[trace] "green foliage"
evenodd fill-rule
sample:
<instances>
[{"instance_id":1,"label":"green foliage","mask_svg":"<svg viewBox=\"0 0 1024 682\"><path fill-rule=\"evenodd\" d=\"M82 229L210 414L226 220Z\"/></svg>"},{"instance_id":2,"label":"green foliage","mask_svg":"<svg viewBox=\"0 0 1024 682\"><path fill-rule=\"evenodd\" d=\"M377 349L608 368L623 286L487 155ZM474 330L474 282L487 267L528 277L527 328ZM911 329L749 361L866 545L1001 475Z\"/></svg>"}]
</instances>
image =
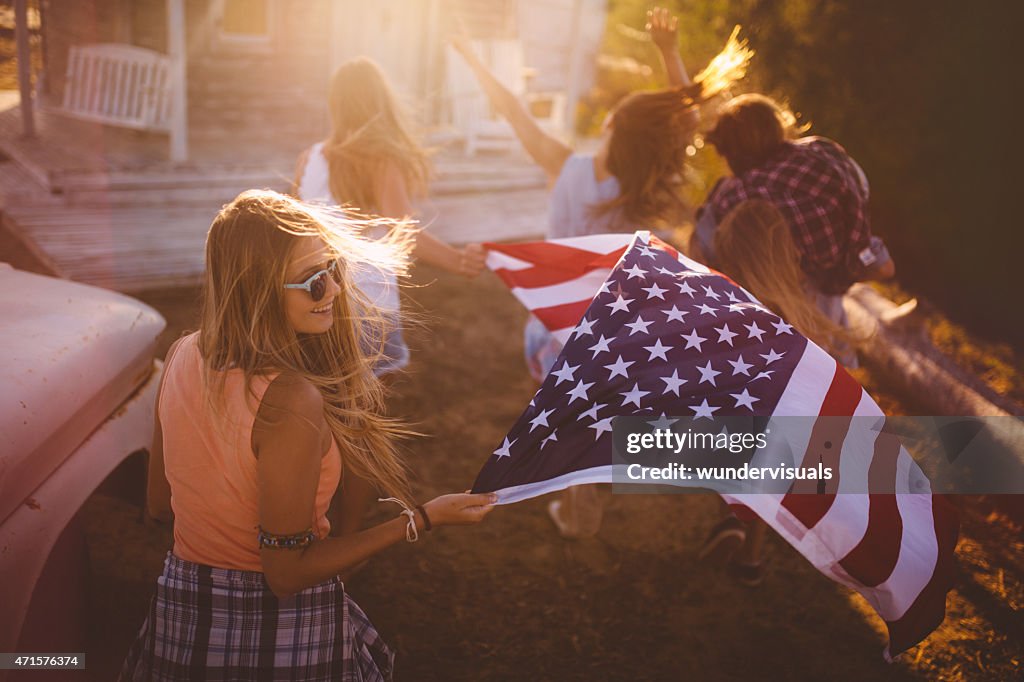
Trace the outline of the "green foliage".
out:
<instances>
[{"instance_id":1,"label":"green foliage","mask_svg":"<svg viewBox=\"0 0 1024 682\"><path fill-rule=\"evenodd\" d=\"M1011 198L1016 190L1020 119L1013 99L1019 25L1024 4L1013 0L958 2L951 0L678 0L667 4L679 15L682 56L691 72L698 70L723 44L733 24L741 24L756 54L745 88L783 98L812 125L811 133L835 138L863 165L871 181L874 230L885 238L895 257L903 286L925 295L976 330L1001 338L1024 341L1024 305L1007 297L1021 294L1022 218ZM642 30L647 4L636 0L611 0L605 51L652 63L664 83L654 48L623 36L616 28L620 22ZM628 86L602 73L600 83L605 99Z\"/></svg>"}]
</instances>

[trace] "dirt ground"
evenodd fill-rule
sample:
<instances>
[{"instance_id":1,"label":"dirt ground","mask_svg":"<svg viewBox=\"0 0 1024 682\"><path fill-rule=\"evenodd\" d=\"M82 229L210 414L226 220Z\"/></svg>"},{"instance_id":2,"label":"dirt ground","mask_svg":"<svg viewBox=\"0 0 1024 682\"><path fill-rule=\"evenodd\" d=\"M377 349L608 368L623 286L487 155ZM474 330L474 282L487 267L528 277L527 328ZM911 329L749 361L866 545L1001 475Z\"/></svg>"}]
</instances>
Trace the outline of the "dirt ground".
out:
<instances>
[{"instance_id":1,"label":"dirt ground","mask_svg":"<svg viewBox=\"0 0 1024 682\"><path fill-rule=\"evenodd\" d=\"M779 538L772 538L767 549L771 572L760 589L746 589L696 561L697 548L718 516L718 502L711 494L612 496L601 533L590 541L562 541L545 513L547 497L497 509L483 525L468 529L442 529L416 544L399 544L380 554L347 587L396 651L399 680L679 680L800 679L869 680L1004 680L1024 676L1024 541L1019 527L989 499L957 498L964 514L959 549L961 573L949 600L947 618L937 632L891 665L883 662L884 626L860 597L825 578ZM421 499L470 487L478 469L533 395L521 356L521 329L526 313L492 274L469 283L420 266L408 295L410 307L421 312L424 324L409 335L414 358L408 373L394 386L393 409L430 435L410 444L408 451ZM112 679L145 613L171 537L169 528L142 523L139 501L96 493L85 509L92 563L89 664L95 680ZM161 311L169 322L160 352L185 329L195 327L196 290L159 291L142 297ZM913 414L913 409L865 371L859 377L889 414ZM371 521L394 515L390 507L376 510Z\"/></svg>"}]
</instances>

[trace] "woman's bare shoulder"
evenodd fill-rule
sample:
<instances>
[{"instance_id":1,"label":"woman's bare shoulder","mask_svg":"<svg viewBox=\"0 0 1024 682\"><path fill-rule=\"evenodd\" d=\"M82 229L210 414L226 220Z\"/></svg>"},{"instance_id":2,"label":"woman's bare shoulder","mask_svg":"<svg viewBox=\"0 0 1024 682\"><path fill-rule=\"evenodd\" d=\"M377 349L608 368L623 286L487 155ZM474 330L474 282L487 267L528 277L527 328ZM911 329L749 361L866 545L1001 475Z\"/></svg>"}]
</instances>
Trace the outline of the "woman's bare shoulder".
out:
<instances>
[{"instance_id":1,"label":"woman's bare shoulder","mask_svg":"<svg viewBox=\"0 0 1024 682\"><path fill-rule=\"evenodd\" d=\"M303 416L322 415L323 407L323 397L318 388L308 379L298 374L290 372L282 372L272 380L265 391L261 405L288 411Z\"/></svg>"}]
</instances>

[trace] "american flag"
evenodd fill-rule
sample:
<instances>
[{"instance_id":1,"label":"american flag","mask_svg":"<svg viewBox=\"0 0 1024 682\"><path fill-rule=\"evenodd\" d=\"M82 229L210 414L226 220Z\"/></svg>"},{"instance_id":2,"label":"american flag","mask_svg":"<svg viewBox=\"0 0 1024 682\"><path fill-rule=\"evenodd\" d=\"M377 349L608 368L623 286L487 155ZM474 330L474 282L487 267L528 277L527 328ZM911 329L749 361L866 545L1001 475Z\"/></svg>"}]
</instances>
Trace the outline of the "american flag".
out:
<instances>
[{"instance_id":1,"label":"american flag","mask_svg":"<svg viewBox=\"0 0 1024 682\"><path fill-rule=\"evenodd\" d=\"M793 465L814 466L821 461L838 472L822 495L795 487L787 492L723 495L728 502L750 508L828 577L860 592L887 623L890 637L886 658L919 642L944 619L946 593L951 586L958 521L947 501L931 492L929 482L897 440L879 436L878 422L885 417L873 400L835 360L732 281L681 254L649 233L637 232L504 245L489 244L488 265L564 345L552 369L526 409L478 474L473 492L498 492L500 503L510 503L575 485L613 481L612 418L625 415L688 416L698 421L727 415L819 417L797 451L806 454ZM867 482L888 478L890 493L868 493Z\"/></svg>"}]
</instances>

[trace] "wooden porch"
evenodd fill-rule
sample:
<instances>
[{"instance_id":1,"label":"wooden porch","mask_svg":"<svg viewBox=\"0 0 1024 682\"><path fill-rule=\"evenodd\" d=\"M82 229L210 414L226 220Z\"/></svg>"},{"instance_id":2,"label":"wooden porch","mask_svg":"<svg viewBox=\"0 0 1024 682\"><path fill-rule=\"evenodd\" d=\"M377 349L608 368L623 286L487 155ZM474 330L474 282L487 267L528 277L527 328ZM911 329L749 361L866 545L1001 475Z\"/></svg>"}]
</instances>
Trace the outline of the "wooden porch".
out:
<instances>
[{"instance_id":1,"label":"wooden porch","mask_svg":"<svg viewBox=\"0 0 1024 682\"><path fill-rule=\"evenodd\" d=\"M23 137L16 93L0 93L0 216L6 228L18 235L60 276L129 293L159 288L193 285L202 277L205 234L216 211L242 190L255 187L288 191L297 155L310 140L254 140L241 151L236 141L205 138L190 145L191 160L183 163L167 161L167 137L70 119L45 109L36 112L37 136ZM456 243L487 240L498 241L542 234L546 224L546 193L543 174L520 153L467 158L457 150L440 150L435 159L437 175L431 189L431 199L420 206L424 224L438 237Z\"/></svg>"}]
</instances>

